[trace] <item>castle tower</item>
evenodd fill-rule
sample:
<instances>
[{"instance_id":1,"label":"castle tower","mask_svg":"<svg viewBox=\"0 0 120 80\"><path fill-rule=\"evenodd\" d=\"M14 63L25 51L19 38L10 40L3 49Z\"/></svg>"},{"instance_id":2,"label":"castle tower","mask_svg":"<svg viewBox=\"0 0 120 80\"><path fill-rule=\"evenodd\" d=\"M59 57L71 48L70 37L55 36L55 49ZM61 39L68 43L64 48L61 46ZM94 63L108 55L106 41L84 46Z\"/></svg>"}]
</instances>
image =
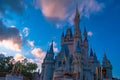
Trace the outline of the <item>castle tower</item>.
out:
<instances>
[{"instance_id":1,"label":"castle tower","mask_svg":"<svg viewBox=\"0 0 120 80\"><path fill-rule=\"evenodd\" d=\"M102 63L103 71L102 69L103 74L103 78L108 78L112 79L112 66L110 62L107 58L106 54L105 53L102 61Z\"/></svg>"},{"instance_id":2,"label":"castle tower","mask_svg":"<svg viewBox=\"0 0 120 80\"><path fill-rule=\"evenodd\" d=\"M86 27L84 27L84 29L83 38L81 34L80 23L80 15L78 10L78 6L77 5L74 19L74 33L72 33L72 31L70 27L68 28L67 29L65 33L63 32L61 36L61 49L59 53L54 58L53 45L53 41L52 43L49 50L48 51L42 65L42 71L40 76L40 80L102 80L102 76L104 78L112 78L112 66L110 62L107 58L105 54L102 63L102 65L100 65L100 63L98 59L97 58L96 54L92 49L91 47L90 51L90 55L88 55L89 46L87 32Z\"/></svg>"},{"instance_id":3,"label":"castle tower","mask_svg":"<svg viewBox=\"0 0 120 80\"><path fill-rule=\"evenodd\" d=\"M80 27L80 16L78 8L78 6L76 6L76 11L74 19L74 42L80 41L80 45L82 43L82 39ZM76 42L75 46L77 44Z\"/></svg>"},{"instance_id":4,"label":"castle tower","mask_svg":"<svg viewBox=\"0 0 120 80\"><path fill-rule=\"evenodd\" d=\"M89 61L92 62L94 61L94 54L92 48L90 48L90 52Z\"/></svg>"},{"instance_id":5,"label":"castle tower","mask_svg":"<svg viewBox=\"0 0 120 80\"><path fill-rule=\"evenodd\" d=\"M54 55L53 46L53 42L52 42L49 50L46 55L46 56L44 60L44 75L42 80L53 80L53 76L54 66Z\"/></svg>"}]
</instances>

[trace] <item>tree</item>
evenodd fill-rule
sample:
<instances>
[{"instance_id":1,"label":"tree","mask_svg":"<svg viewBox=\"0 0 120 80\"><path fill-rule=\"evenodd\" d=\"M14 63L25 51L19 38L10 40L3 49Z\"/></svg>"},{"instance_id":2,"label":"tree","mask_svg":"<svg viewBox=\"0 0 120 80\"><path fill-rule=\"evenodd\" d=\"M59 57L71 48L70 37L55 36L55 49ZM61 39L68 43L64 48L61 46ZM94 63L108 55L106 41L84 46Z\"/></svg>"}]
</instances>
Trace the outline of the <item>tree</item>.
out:
<instances>
[{"instance_id":1,"label":"tree","mask_svg":"<svg viewBox=\"0 0 120 80\"><path fill-rule=\"evenodd\" d=\"M21 74L25 76L26 77L27 77L31 80L32 78L33 71L37 69L37 67L38 67L36 63L30 63L26 58L22 61L21 62L19 61L16 62L12 56L7 57L1 58L0 59L0 72L8 72L6 73L12 72L10 73L14 74L14 70L13 72L15 66L16 70L17 75L18 74Z\"/></svg>"},{"instance_id":2,"label":"tree","mask_svg":"<svg viewBox=\"0 0 120 80\"><path fill-rule=\"evenodd\" d=\"M14 64L10 63L10 59L11 60L14 58L11 56L6 57L0 58L0 72L9 72L9 70L11 70L13 65Z\"/></svg>"}]
</instances>

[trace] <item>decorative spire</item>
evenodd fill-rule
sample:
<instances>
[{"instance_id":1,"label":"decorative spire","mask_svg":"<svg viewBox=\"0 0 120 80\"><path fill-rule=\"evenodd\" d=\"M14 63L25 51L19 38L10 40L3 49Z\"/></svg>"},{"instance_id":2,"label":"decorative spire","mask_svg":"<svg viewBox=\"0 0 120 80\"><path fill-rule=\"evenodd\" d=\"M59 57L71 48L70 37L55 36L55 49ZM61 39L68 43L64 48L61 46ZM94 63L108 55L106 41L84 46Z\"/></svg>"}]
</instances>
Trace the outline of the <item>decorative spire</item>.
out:
<instances>
[{"instance_id":1,"label":"decorative spire","mask_svg":"<svg viewBox=\"0 0 120 80\"><path fill-rule=\"evenodd\" d=\"M62 37L64 37L64 30L62 33Z\"/></svg>"},{"instance_id":2,"label":"decorative spire","mask_svg":"<svg viewBox=\"0 0 120 80\"><path fill-rule=\"evenodd\" d=\"M90 52L90 57L91 57L95 56L93 55L93 51L91 47Z\"/></svg>"},{"instance_id":3,"label":"decorative spire","mask_svg":"<svg viewBox=\"0 0 120 80\"><path fill-rule=\"evenodd\" d=\"M52 40L50 48L50 52L53 52L53 40Z\"/></svg>"},{"instance_id":4,"label":"decorative spire","mask_svg":"<svg viewBox=\"0 0 120 80\"><path fill-rule=\"evenodd\" d=\"M105 52L104 55L103 60L108 60Z\"/></svg>"},{"instance_id":5,"label":"decorative spire","mask_svg":"<svg viewBox=\"0 0 120 80\"><path fill-rule=\"evenodd\" d=\"M78 19L80 16L78 8L78 4L76 4L76 9L75 18L73 19Z\"/></svg>"},{"instance_id":6,"label":"decorative spire","mask_svg":"<svg viewBox=\"0 0 120 80\"><path fill-rule=\"evenodd\" d=\"M48 49L47 53L45 57L45 60L53 60L54 59L54 55L53 44L53 40L52 40L49 50Z\"/></svg>"},{"instance_id":7,"label":"decorative spire","mask_svg":"<svg viewBox=\"0 0 120 80\"><path fill-rule=\"evenodd\" d=\"M78 5L76 3L76 12L75 10L76 14L75 12L74 22L76 23L80 22L80 16L78 8Z\"/></svg>"},{"instance_id":8,"label":"decorative spire","mask_svg":"<svg viewBox=\"0 0 120 80\"><path fill-rule=\"evenodd\" d=\"M84 40L87 40L87 33L86 26L84 26Z\"/></svg>"},{"instance_id":9,"label":"decorative spire","mask_svg":"<svg viewBox=\"0 0 120 80\"><path fill-rule=\"evenodd\" d=\"M78 4L76 7L76 11L74 19L74 37L76 38L80 38L81 43L82 41L81 31L79 26L80 22L80 17L78 8Z\"/></svg>"}]
</instances>

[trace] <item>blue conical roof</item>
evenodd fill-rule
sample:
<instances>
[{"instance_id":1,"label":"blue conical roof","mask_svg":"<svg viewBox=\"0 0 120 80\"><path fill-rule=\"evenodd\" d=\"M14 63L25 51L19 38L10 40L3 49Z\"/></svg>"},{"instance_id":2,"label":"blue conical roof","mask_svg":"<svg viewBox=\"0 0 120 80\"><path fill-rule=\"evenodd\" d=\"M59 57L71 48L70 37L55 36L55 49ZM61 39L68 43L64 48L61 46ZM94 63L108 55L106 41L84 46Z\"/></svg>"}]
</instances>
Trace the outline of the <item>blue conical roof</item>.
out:
<instances>
[{"instance_id":1,"label":"blue conical roof","mask_svg":"<svg viewBox=\"0 0 120 80\"><path fill-rule=\"evenodd\" d=\"M91 47L90 52L90 57L91 57L95 56L93 55L93 51Z\"/></svg>"},{"instance_id":2,"label":"blue conical roof","mask_svg":"<svg viewBox=\"0 0 120 80\"><path fill-rule=\"evenodd\" d=\"M49 52L54 52L53 49L53 40L52 40Z\"/></svg>"}]
</instances>

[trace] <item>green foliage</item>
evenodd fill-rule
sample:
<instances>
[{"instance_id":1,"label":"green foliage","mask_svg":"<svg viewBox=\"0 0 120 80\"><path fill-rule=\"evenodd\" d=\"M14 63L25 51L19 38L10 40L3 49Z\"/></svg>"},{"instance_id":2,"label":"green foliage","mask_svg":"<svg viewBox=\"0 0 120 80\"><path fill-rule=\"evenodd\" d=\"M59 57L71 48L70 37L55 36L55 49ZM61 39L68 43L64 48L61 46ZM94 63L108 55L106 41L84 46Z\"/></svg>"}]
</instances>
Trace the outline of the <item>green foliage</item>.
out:
<instances>
[{"instance_id":1,"label":"green foliage","mask_svg":"<svg viewBox=\"0 0 120 80\"><path fill-rule=\"evenodd\" d=\"M16 63L13 64L13 62L15 62L15 61L11 55L10 57L0 58L0 72L9 72L14 73L13 69L14 71L14 68L12 67L16 66L19 71L16 72L23 75L24 75L24 76L29 78L31 80L32 78L33 71L37 69L37 67L38 67L36 63L31 63L27 61L29 60L25 59L24 60L20 62L21 61L17 61Z\"/></svg>"},{"instance_id":2,"label":"green foliage","mask_svg":"<svg viewBox=\"0 0 120 80\"><path fill-rule=\"evenodd\" d=\"M12 62L11 64L10 61L11 60L14 58L11 56L10 57L0 58L0 72L9 72L9 70L11 70L13 66Z\"/></svg>"}]
</instances>

